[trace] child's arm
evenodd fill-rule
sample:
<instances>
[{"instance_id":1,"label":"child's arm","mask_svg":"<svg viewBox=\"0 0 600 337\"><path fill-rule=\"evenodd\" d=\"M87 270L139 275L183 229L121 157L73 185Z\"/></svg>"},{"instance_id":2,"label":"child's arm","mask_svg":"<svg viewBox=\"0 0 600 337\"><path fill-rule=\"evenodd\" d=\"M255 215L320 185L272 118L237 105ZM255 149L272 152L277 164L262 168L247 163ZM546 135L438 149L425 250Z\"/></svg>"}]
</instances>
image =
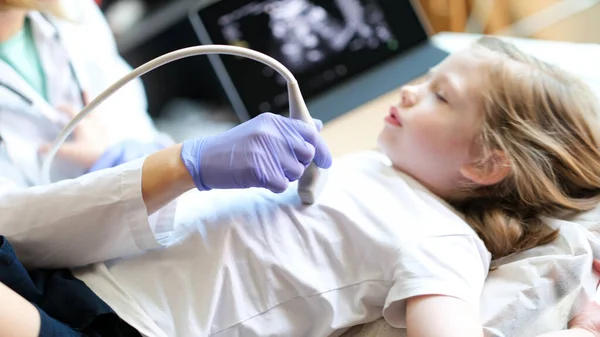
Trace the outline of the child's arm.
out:
<instances>
[{"instance_id":1,"label":"child's arm","mask_svg":"<svg viewBox=\"0 0 600 337\"><path fill-rule=\"evenodd\" d=\"M407 302L406 323L407 337L418 337L422 336L433 337L439 336L450 337L456 336L465 337L483 336L483 330L478 316L467 303L455 297L430 295L411 298ZM600 312L596 309L595 315L586 321L586 328L576 327L572 327L568 330L546 333L537 337L593 337L598 336L596 326L596 322L600 317ZM600 306L595 305L594 308L600 308Z\"/></svg>"},{"instance_id":2,"label":"child's arm","mask_svg":"<svg viewBox=\"0 0 600 337\"><path fill-rule=\"evenodd\" d=\"M477 320L477 313L473 312L467 303L456 298L445 296L421 296L408 299L406 318L408 337L419 336L482 336L482 328ZM569 323L569 330L546 333L536 337L591 337L600 336L600 304L592 300L583 310L573 317ZM593 267L596 273L600 273L600 260L594 258Z\"/></svg>"},{"instance_id":3,"label":"child's arm","mask_svg":"<svg viewBox=\"0 0 600 337\"><path fill-rule=\"evenodd\" d=\"M0 337L35 337L39 334L41 323L39 313L35 307L7 286L0 282Z\"/></svg>"},{"instance_id":4,"label":"child's arm","mask_svg":"<svg viewBox=\"0 0 600 337\"><path fill-rule=\"evenodd\" d=\"M423 336L432 337L440 336L449 337L478 337L483 336L483 330L480 322L478 313L466 302L460 299L450 296L429 295L414 297L407 300L406 317L406 325L407 337L419 337Z\"/></svg>"},{"instance_id":5,"label":"child's arm","mask_svg":"<svg viewBox=\"0 0 600 337\"><path fill-rule=\"evenodd\" d=\"M483 330L479 315L480 298L489 267L490 256L482 242L474 234L423 237L413 242L403 244L398 250L397 260L394 270L394 283L391 288L382 313L390 325L400 328L407 328L407 337L432 336L483 337Z\"/></svg>"}]
</instances>

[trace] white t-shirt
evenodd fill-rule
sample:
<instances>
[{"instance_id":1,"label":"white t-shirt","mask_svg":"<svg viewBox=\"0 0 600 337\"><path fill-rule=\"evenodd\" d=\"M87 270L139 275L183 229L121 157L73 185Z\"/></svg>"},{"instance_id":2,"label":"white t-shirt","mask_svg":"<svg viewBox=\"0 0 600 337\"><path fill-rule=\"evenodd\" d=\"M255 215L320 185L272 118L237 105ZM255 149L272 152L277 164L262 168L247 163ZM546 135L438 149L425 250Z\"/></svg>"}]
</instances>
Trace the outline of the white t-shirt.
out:
<instances>
[{"instance_id":1,"label":"white t-shirt","mask_svg":"<svg viewBox=\"0 0 600 337\"><path fill-rule=\"evenodd\" d=\"M335 162L328 175L327 185L315 205L302 205L293 187L279 196L261 189L199 192L189 193L179 199L175 227L168 247L129 258L94 266L76 273L124 319L148 336L326 336L340 333L351 326L375 320L383 315L392 326L405 327L405 299L416 295L438 294L458 297L468 302L478 311L480 294L488 271L491 256L473 230L443 202L412 179L391 168L387 159L374 151L347 157Z\"/></svg>"}]
</instances>

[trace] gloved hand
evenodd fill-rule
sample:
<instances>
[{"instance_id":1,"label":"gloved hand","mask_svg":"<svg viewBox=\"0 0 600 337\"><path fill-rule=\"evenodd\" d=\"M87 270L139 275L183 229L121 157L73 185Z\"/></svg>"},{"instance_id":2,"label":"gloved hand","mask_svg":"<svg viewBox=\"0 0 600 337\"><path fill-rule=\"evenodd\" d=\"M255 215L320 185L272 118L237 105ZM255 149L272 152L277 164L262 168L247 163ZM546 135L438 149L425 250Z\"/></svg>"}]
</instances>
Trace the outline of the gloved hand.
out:
<instances>
[{"instance_id":1,"label":"gloved hand","mask_svg":"<svg viewBox=\"0 0 600 337\"><path fill-rule=\"evenodd\" d=\"M58 149L57 158L65 159L77 165L87 169L93 165L102 155L106 151L108 144L107 130L100 120L97 114L93 113L84 118L74 129L71 139L67 141ZM79 111L71 106L60 106L56 109L70 118L75 117ZM39 152L45 154L51 149L51 143L40 145ZM87 94L84 93L85 104L88 104Z\"/></svg>"},{"instance_id":2,"label":"gloved hand","mask_svg":"<svg viewBox=\"0 0 600 337\"><path fill-rule=\"evenodd\" d=\"M315 119L316 128L305 122L270 113L264 113L221 134L201 139L185 141L182 146L181 158L199 190L243 188L257 187L266 188L276 193L281 193L287 189L289 182L299 179L312 160L320 168L329 168L332 163L332 157L326 144L319 134L323 122Z\"/></svg>"},{"instance_id":3,"label":"gloved hand","mask_svg":"<svg viewBox=\"0 0 600 337\"><path fill-rule=\"evenodd\" d=\"M114 167L124 163L153 153L163 149L165 146L156 142L150 143L140 142L133 140L127 140L116 144L108 148L89 169L89 172L97 171L103 169Z\"/></svg>"}]
</instances>

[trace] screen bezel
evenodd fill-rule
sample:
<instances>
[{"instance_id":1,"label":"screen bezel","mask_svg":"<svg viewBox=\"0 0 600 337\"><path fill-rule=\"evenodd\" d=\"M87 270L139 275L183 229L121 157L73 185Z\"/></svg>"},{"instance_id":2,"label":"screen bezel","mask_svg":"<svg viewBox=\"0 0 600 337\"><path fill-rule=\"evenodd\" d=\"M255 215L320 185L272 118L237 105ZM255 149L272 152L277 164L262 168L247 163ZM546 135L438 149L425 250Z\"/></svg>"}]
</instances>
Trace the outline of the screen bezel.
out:
<instances>
[{"instance_id":1,"label":"screen bezel","mask_svg":"<svg viewBox=\"0 0 600 337\"><path fill-rule=\"evenodd\" d=\"M208 56L215 72L220 81L234 111L241 122L251 119L255 116L248 111L247 102L244 102L239 93L227 69L219 55L214 54ZM209 2L203 1L189 11L189 19L197 34L200 44L214 44L212 37L209 34L201 18L200 11L220 1L231 1L229 0L214 0ZM306 99L307 101L314 100L338 87L345 85L354 78L362 76L371 69L390 61L390 59L401 56L406 50L416 47L417 45L411 46L397 54L372 65L368 68L340 81L334 85L328 88L315 93ZM408 1L413 11L425 34L424 41L428 41L434 32L431 25L419 0L404 0Z\"/></svg>"}]
</instances>

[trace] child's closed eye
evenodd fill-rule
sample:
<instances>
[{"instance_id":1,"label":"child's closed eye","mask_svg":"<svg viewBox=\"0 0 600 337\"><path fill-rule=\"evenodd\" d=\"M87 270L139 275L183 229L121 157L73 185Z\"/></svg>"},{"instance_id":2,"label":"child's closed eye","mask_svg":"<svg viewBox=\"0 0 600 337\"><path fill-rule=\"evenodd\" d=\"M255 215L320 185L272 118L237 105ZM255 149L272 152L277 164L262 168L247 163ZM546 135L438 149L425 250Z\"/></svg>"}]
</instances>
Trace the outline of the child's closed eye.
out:
<instances>
[{"instance_id":1,"label":"child's closed eye","mask_svg":"<svg viewBox=\"0 0 600 337\"><path fill-rule=\"evenodd\" d=\"M446 98L445 98L443 93L438 91L436 92L435 93L436 99L437 99L442 102L444 103L448 103Z\"/></svg>"}]
</instances>

